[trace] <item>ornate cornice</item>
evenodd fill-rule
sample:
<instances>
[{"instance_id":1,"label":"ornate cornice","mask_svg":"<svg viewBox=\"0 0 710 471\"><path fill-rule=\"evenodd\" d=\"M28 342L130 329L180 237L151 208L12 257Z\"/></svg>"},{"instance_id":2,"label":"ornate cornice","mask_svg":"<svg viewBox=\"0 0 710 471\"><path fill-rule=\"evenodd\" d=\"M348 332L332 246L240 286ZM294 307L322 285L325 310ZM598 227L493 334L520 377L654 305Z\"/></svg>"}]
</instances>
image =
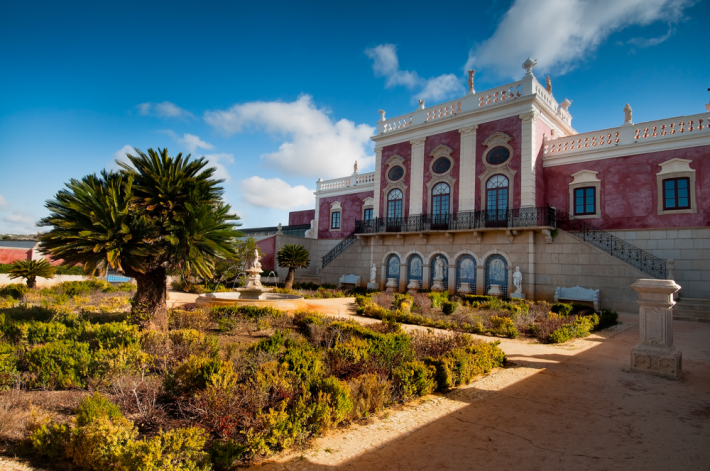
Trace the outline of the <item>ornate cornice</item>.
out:
<instances>
[{"instance_id":1,"label":"ornate cornice","mask_svg":"<svg viewBox=\"0 0 710 471\"><path fill-rule=\"evenodd\" d=\"M422 137L424 138L419 138L411 140L410 139L410 144L413 146L422 146L425 144L426 138L427 137Z\"/></svg>"},{"instance_id":2,"label":"ornate cornice","mask_svg":"<svg viewBox=\"0 0 710 471\"><path fill-rule=\"evenodd\" d=\"M483 143L484 146L488 147L496 143L506 144L514 138L502 132L496 132L488 137Z\"/></svg>"},{"instance_id":3,"label":"ornate cornice","mask_svg":"<svg viewBox=\"0 0 710 471\"><path fill-rule=\"evenodd\" d=\"M531 110L533 111L526 112L519 115L519 119L526 121L528 120L533 121L536 119L539 114L539 112L535 110Z\"/></svg>"},{"instance_id":4,"label":"ornate cornice","mask_svg":"<svg viewBox=\"0 0 710 471\"><path fill-rule=\"evenodd\" d=\"M453 150L449 147L443 144L440 144L436 147L435 147L429 155L434 158L442 156L446 157L450 157Z\"/></svg>"},{"instance_id":5,"label":"ornate cornice","mask_svg":"<svg viewBox=\"0 0 710 471\"><path fill-rule=\"evenodd\" d=\"M405 159L397 154L393 154L395 155L390 156L385 163L385 165L390 166L404 163Z\"/></svg>"}]
</instances>

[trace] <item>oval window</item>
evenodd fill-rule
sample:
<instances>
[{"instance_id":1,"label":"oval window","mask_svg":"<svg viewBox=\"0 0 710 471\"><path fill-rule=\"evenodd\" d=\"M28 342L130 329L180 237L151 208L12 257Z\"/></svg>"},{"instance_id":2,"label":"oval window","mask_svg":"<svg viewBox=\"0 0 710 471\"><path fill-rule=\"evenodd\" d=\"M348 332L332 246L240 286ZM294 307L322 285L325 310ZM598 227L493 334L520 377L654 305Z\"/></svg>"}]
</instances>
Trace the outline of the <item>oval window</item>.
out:
<instances>
[{"instance_id":1,"label":"oval window","mask_svg":"<svg viewBox=\"0 0 710 471\"><path fill-rule=\"evenodd\" d=\"M447 172L451 166L451 161L445 157L441 157L435 161L432 168L435 173L440 174Z\"/></svg>"},{"instance_id":2,"label":"oval window","mask_svg":"<svg viewBox=\"0 0 710 471\"><path fill-rule=\"evenodd\" d=\"M505 147L500 146L494 148L488 152L486 159L489 164L493 165L497 165L501 164L505 162L509 159L510 155L510 151Z\"/></svg>"},{"instance_id":3,"label":"oval window","mask_svg":"<svg viewBox=\"0 0 710 471\"><path fill-rule=\"evenodd\" d=\"M403 168L399 166L395 166L390 169L388 173L388 176L391 181L397 181L402 178L404 174L404 170Z\"/></svg>"}]
</instances>

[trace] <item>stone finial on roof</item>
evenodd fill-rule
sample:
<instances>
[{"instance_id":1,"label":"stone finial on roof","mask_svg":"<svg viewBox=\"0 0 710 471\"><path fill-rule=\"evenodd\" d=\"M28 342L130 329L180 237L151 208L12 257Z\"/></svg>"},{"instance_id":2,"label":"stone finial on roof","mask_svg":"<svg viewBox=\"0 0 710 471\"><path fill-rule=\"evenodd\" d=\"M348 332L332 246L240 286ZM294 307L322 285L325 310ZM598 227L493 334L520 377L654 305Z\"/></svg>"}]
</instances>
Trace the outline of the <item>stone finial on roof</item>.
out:
<instances>
[{"instance_id":1,"label":"stone finial on roof","mask_svg":"<svg viewBox=\"0 0 710 471\"><path fill-rule=\"evenodd\" d=\"M538 62L530 57L522 64L522 66L526 71L526 76L531 76L533 75L532 71L535 66Z\"/></svg>"},{"instance_id":2,"label":"stone finial on roof","mask_svg":"<svg viewBox=\"0 0 710 471\"><path fill-rule=\"evenodd\" d=\"M385 111L383 110L378 110L378 112L381 116L381 121L385 121L386 120L385 117Z\"/></svg>"},{"instance_id":3,"label":"stone finial on roof","mask_svg":"<svg viewBox=\"0 0 710 471\"><path fill-rule=\"evenodd\" d=\"M475 70L469 70L468 73L468 79L469 93L474 94L475 94L474 84L474 80Z\"/></svg>"},{"instance_id":4,"label":"stone finial on roof","mask_svg":"<svg viewBox=\"0 0 710 471\"><path fill-rule=\"evenodd\" d=\"M546 91L551 94L552 94L552 87L551 80L549 76L547 76L546 79Z\"/></svg>"},{"instance_id":5,"label":"stone finial on roof","mask_svg":"<svg viewBox=\"0 0 710 471\"><path fill-rule=\"evenodd\" d=\"M709 112L710 112L710 102L709 100L708 104L705 105L706 110Z\"/></svg>"}]
</instances>

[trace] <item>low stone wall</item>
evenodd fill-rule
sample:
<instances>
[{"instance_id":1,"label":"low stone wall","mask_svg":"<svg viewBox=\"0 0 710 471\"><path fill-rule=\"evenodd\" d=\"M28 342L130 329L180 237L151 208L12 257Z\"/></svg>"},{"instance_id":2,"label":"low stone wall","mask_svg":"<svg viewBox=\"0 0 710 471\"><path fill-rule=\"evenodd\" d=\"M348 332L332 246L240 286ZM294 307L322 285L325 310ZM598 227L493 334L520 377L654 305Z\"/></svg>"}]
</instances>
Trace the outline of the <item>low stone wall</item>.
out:
<instances>
[{"instance_id":1,"label":"low stone wall","mask_svg":"<svg viewBox=\"0 0 710 471\"><path fill-rule=\"evenodd\" d=\"M41 278L37 278L37 287L46 287L58 284L59 283L67 281L81 281L91 279L91 277L78 275L56 275L53 279ZM1 286L13 283L24 283L24 280L20 278L14 279L10 279L10 276L7 274L0 274L0 286Z\"/></svg>"}]
</instances>

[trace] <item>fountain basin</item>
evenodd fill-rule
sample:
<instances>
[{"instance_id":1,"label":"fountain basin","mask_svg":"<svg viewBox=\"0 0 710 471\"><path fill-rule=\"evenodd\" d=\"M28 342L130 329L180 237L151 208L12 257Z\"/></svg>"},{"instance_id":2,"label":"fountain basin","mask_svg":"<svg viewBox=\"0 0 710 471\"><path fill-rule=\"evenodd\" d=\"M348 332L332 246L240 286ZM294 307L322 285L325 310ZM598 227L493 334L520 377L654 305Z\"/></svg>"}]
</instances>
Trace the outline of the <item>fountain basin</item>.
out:
<instances>
[{"instance_id":1,"label":"fountain basin","mask_svg":"<svg viewBox=\"0 0 710 471\"><path fill-rule=\"evenodd\" d=\"M256 299L248 299L240 298L241 293L236 292L223 292L221 293L208 293L199 295L195 303L197 307L234 306L247 306L270 307L286 311L293 311L306 306L305 299L301 296L295 295L271 293L265 292Z\"/></svg>"}]
</instances>

